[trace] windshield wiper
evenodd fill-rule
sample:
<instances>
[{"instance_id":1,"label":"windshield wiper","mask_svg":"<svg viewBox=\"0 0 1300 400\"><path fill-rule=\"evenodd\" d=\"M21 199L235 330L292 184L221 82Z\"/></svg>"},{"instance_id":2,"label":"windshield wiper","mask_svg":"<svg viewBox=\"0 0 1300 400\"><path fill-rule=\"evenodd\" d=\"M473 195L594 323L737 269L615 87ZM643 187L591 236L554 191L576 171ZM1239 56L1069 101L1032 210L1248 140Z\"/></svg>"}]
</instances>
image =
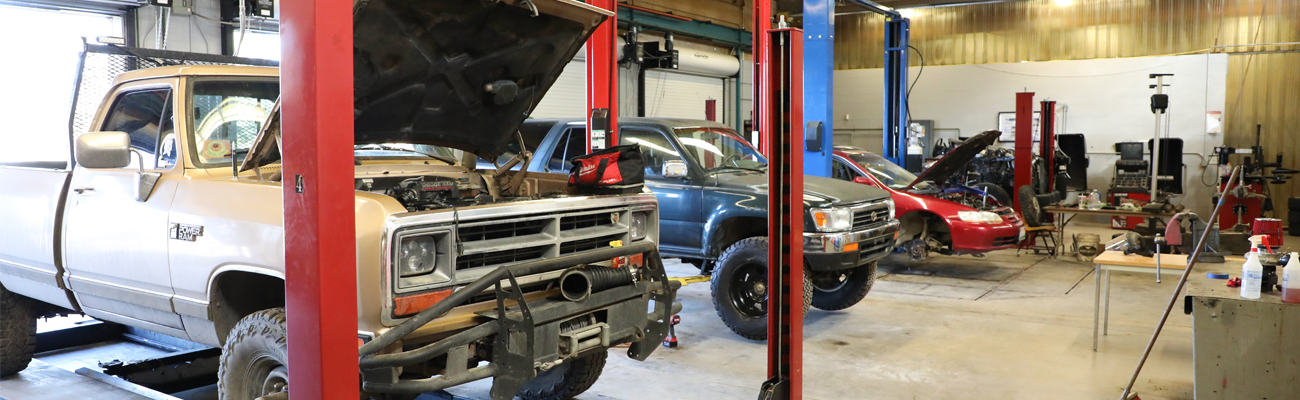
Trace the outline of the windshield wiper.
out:
<instances>
[{"instance_id":1,"label":"windshield wiper","mask_svg":"<svg viewBox=\"0 0 1300 400\"><path fill-rule=\"evenodd\" d=\"M719 167L711 168L705 171L711 173L715 173L720 172L724 170L741 170L755 172L765 173L767 170L760 168L744 167L734 166L721 166Z\"/></svg>"},{"instance_id":2,"label":"windshield wiper","mask_svg":"<svg viewBox=\"0 0 1300 400\"><path fill-rule=\"evenodd\" d=\"M442 161L452 165L456 165L457 161L449 157L427 153L419 151L397 147L374 144L370 144L355 146L353 150L380 150L405 152L418 154Z\"/></svg>"}]
</instances>

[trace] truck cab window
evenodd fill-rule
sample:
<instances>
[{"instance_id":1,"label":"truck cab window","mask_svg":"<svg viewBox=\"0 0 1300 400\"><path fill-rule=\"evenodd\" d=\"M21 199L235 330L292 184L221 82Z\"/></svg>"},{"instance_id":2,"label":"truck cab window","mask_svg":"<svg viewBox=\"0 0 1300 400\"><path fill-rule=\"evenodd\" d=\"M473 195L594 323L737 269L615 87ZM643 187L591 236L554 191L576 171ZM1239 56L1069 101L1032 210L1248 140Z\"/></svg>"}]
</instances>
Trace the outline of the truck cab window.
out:
<instances>
[{"instance_id":1,"label":"truck cab window","mask_svg":"<svg viewBox=\"0 0 1300 400\"><path fill-rule=\"evenodd\" d=\"M173 129L172 124L171 89L157 89L132 92L120 95L110 111L101 131L118 131L127 133L130 137L131 148L140 152L144 169L154 169L159 168L157 161L160 132L170 134ZM133 156L131 168L135 168L138 161Z\"/></svg>"},{"instance_id":2,"label":"truck cab window","mask_svg":"<svg viewBox=\"0 0 1300 400\"><path fill-rule=\"evenodd\" d=\"M233 155L238 154L241 162L243 155L239 152L250 148L279 95L279 86L276 80L249 80L197 80L192 85L192 114L190 118L193 158L199 166L207 168L231 165Z\"/></svg>"},{"instance_id":3,"label":"truck cab window","mask_svg":"<svg viewBox=\"0 0 1300 400\"><path fill-rule=\"evenodd\" d=\"M547 169L551 172L569 172L571 165L569 162L575 157L586 154L586 128L579 127L567 129L562 135L556 145L556 147L547 163Z\"/></svg>"},{"instance_id":4,"label":"truck cab window","mask_svg":"<svg viewBox=\"0 0 1300 400\"><path fill-rule=\"evenodd\" d=\"M634 128L622 128L618 133L620 145L639 144L646 168L645 173L649 176L662 176L663 165L667 161L682 161L680 154L661 132L651 130Z\"/></svg>"}]
</instances>

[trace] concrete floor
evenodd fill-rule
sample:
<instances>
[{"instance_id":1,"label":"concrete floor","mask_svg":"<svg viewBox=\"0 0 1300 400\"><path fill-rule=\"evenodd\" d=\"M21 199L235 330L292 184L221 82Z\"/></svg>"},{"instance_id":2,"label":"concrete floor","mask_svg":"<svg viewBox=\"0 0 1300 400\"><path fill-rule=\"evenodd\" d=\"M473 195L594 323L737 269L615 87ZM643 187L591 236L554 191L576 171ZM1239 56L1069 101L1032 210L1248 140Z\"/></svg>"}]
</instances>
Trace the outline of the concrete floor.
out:
<instances>
[{"instance_id":1,"label":"concrete floor","mask_svg":"<svg viewBox=\"0 0 1300 400\"><path fill-rule=\"evenodd\" d=\"M1093 288L1092 266L1069 258L1052 259L1031 254L1017 257L1014 251L1001 251L984 258L939 256L920 264L892 258L881 264L876 286L862 303L843 312L810 311L805 320L804 398L822 400L853 399L1116 399L1133 369L1177 278L1171 274L1159 285L1150 274L1113 273L1110 335L1102 338L1098 353L1091 350ZM579 399L754 399L766 372L766 343L744 340L727 330L714 311L707 283L687 286L679 292L684 308L678 330L681 346L676 349L661 348L644 364L624 357L622 349L613 350L601 380ZM1174 313L1136 386L1143 399L1190 399L1192 390L1191 317ZM89 397L64 391L55 396L16 397L12 388L22 381L29 386L38 373L58 373L57 368L88 364L63 354L47 354L48 364L0 382L0 398L131 398L108 390ZM483 381L453 389L452 393L472 399L487 399L490 382ZM1070 233L1095 232L1107 237L1113 232L1100 225L1073 224ZM698 273L693 267L669 261L670 275L683 276ZM64 385L65 390L80 390L72 385Z\"/></svg>"},{"instance_id":2,"label":"concrete floor","mask_svg":"<svg viewBox=\"0 0 1300 400\"><path fill-rule=\"evenodd\" d=\"M1170 275L1159 285L1150 274L1113 273L1110 335L1102 337L1098 353L1090 350L1094 289L1091 265L1068 258L1052 259L1031 254L1017 257L1014 251L999 251L984 258L939 256L925 263L911 264L893 258L882 264L875 288L862 303L843 312L809 311L805 325L804 392L806 399L1118 399L1176 282L1176 275ZM603 377L580 400L678 398L685 400L754 399L766 373L766 343L745 340L731 333L718 318L711 302L708 283L686 286L679 293L684 306L677 350L661 348L644 363L629 359L619 350L612 350ZM1191 318L1180 313L1172 315L1135 388L1144 399L1192 399ZM460 396L487 400L489 383L480 382L451 390ZM1071 232L1094 232L1109 237L1111 231L1100 226L1071 226ZM689 265L670 265L670 275L681 276L697 271Z\"/></svg>"}]
</instances>

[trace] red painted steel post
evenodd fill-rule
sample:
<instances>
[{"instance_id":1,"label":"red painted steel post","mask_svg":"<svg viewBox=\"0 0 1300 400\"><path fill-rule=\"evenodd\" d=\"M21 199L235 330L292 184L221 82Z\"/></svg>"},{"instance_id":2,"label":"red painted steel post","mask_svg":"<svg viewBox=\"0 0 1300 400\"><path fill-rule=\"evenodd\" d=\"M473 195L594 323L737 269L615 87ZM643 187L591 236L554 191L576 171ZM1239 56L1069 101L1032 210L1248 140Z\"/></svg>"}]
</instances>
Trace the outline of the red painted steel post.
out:
<instances>
[{"instance_id":1,"label":"red painted steel post","mask_svg":"<svg viewBox=\"0 0 1300 400\"><path fill-rule=\"evenodd\" d=\"M766 83L764 78L770 75L764 68L765 62L769 56L763 52L768 51L767 40L767 31L772 27L772 0L753 0L753 5L752 47L753 51L751 55L753 64L751 73L752 81L753 99L751 103L753 124L754 129L760 131L757 146L765 156L769 155L768 138L760 127L765 126L763 110L770 109L770 105L762 104L766 100L763 95L766 91L764 87Z\"/></svg>"},{"instance_id":2,"label":"red painted steel post","mask_svg":"<svg viewBox=\"0 0 1300 400\"><path fill-rule=\"evenodd\" d=\"M1013 206L1015 210L1020 211L1019 187L1031 184L1033 148L1033 92L1021 92L1016 94L1016 110L1014 156L1013 167L1014 171L1013 190Z\"/></svg>"},{"instance_id":3,"label":"red painted steel post","mask_svg":"<svg viewBox=\"0 0 1300 400\"><path fill-rule=\"evenodd\" d=\"M290 1L282 4L281 36L282 50L281 76L283 147L283 185L286 299L289 335L288 342L291 387L293 399L357 399L359 388L357 339L356 250L354 217L353 112L353 35L352 2L347 0L324 0L316 1Z\"/></svg>"},{"instance_id":4,"label":"red painted steel post","mask_svg":"<svg viewBox=\"0 0 1300 400\"><path fill-rule=\"evenodd\" d=\"M766 69L771 74L764 76L763 103L771 107L760 109L764 124L759 127L770 150L768 177L769 196L768 203L768 318L768 383L777 384L774 400L797 400L802 398L803 284L803 159L803 108L802 31L797 29L768 30ZM778 385L784 381L783 389Z\"/></svg>"},{"instance_id":5,"label":"red painted steel post","mask_svg":"<svg viewBox=\"0 0 1300 400\"><path fill-rule=\"evenodd\" d=\"M587 109L588 143L589 152L593 148L592 141L594 132L592 120L592 111L598 109L608 109L609 128L605 135L605 148L618 144L618 84L617 45L617 16L607 20L597 27L586 43ZM615 0L588 0L589 4L617 13Z\"/></svg>"}]
</instances>

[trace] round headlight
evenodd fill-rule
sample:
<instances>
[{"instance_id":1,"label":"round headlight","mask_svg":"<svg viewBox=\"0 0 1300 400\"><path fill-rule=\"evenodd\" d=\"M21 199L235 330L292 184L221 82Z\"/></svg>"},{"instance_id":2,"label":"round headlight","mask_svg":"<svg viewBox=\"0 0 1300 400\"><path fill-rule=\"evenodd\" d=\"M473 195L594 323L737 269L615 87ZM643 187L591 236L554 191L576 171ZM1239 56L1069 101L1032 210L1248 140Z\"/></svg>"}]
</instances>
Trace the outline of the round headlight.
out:
<instances>
[{"instance_id":1,"label":"round headlight","mask_svg":"<svg viewBox=\"0 0 1300 400\"><path fill-rule=\"evenodd\" d=\"M437 259L436 244L433 237L425 236L403 238L399 251L398 260L399 275L405 277L417 276L432 272L435 268Z\"/></svg>"}]
</instances>

